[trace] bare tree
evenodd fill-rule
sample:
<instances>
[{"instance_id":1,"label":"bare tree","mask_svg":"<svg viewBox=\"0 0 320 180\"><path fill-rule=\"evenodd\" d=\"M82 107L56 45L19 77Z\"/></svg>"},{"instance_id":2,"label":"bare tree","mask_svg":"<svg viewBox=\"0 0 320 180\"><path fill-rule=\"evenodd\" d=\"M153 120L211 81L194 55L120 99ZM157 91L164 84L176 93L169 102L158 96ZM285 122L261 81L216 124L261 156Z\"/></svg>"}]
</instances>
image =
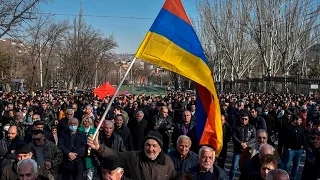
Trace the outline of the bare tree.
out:
<instances>
[{"instance_id":1,"label":"bare tree","mask_svg":"<svg viewBox=\"0 0 320 180\"><path fill-rule=\"evenodd\" d=\"M317 19L319 20L319 12L320 4L313 5L310 1L295 0L289 1L284 0L278 1L270 1L263 0L261 1L254 1L253 12L248 28L253 38L254 38L259 49L259 54L265 68L264 73L273 76L277 74L288 74L294 64L301 63L303 53L309 48L316 43L319 42L319 36L314 33L319 27L319 23Z\"/></svg>"},{"instance_id":2,"label":"bare tree","mask_svg":"<svg viewBox=\"0 0 320 180\"><path fill-rule=\"evenodd\" d=\"M219 73L222 79L227 78L222 76L221 74L230 74L230 79L238 78L242 78L251 74L252 69L260 75L267 75L272 76L290 74L293 66L300 64L306 64L306 54L308 49L319 42L319 30L320 22L319 18L320 8L320 4L310 0L279 0L275 1L261 0L257 1L253 0L220 0L216 1L202 0L197 0L199 19L198 28L198 33L203 43L208 56L213 63L215 72L219 71ZM223 69L229 72L223 73ZM306 65L303 65L304 69L306 69Z\"/></svg>"},{"instance_id":3,"label":"bare tree","mask_svg":"<svg viewBox=\"0 0 320 180\"><path fill-rule=\"evenodd\" d=\"M63 67L62 68L63 75L65 82L70 90L75 85L80 88L87 87L93 87L93 84L97 68L100 68L100 64L103 59L109 58L111 52L117 45L112 36L106 37L99 31L93 28L85 23L82 18L82 10L80 10L79 17L74 19L73 24L73 31L69 33L65 41L60 48L60 56L62 60Z\"/></svg>"},{"instance_id":4,"label":"bare tree","mask_svg":"<svg viewBox=\"0 0 320 180\"><path fill-rule=\"evenodd\" d=\"M7 34L11 31L17 30L17 29L21 28L22 23L34 19L34 13L36 13L38 9L37 7L40 2L45 0L0 0L0 38Z\"/></svg>"},{"instance_id":5,"label":"bare tree","mask_svg":"<svg viewBox=\"0 0 320 180\"><path fill-rule=\"evenodd\" d=\"M226 78L225 75L230 74L229 79L234 80L234 78L242 78L248 70L251 65L253 64L256 50L255 46L251 46L253 40L247 33L244 24L247 23L249 15L250 4L246 4L246 0L220 0L212 2L208 0L202 0L197 3L199 18L200 16L198 25L200 29L198 33L206 46L204 48L208 55L209 59L213 65L215 72L219 72L219 80ZM225 73L228 69L230 73Z\"/></svg>"}]
</instances>

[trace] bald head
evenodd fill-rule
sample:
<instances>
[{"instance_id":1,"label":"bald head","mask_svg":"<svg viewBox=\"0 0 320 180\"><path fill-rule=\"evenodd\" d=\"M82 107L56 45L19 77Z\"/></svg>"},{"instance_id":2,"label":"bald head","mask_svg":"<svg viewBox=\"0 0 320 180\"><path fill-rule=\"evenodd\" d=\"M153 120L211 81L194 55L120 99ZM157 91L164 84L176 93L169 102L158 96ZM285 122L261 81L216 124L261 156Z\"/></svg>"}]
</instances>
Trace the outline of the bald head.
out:
<instances>
[{"instance_id":1,"label":"bald head","mask_svg":"<svg viewBox=\"0 0 320 180\"><path fill-rule=\"evenodd\" d=\"M11 126L10 127L8 130L8 138L9 140L13 140L18 134L18 130L17 126L13 126L15 125Z\"/></svg>"},{"instance_id":2,"label":"bald head","mask_svg":"<svg viewBox=\"0 0 320 180\"><path fill-rule=\"evenodd\" d=\"M263 144L265 145L260 146L259 151L259 158L263 157L263 156L268 154L273 155L274 155L274 151L275 151L274 147L268 144Z\"/></svg>"},{"instance_id":3,"label":"bald head","mask_svg":"<svg viewBox=\"0 0 320 180\"><path fill-rule=\"evenodd\" d=\"M290 178L287 172L283 170L279 169L275 169L275 170L270 171L267 176L267 180L290 180Z\"/></svg>"}]
</instances>

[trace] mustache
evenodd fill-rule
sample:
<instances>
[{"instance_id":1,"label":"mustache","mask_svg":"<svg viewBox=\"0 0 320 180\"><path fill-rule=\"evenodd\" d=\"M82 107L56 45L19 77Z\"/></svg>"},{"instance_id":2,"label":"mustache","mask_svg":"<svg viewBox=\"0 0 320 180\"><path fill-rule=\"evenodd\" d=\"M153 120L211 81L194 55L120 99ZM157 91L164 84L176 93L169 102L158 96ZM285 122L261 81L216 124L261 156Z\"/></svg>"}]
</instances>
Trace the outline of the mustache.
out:
<instances>
[{"instance_id":1,"label":"mustache","mask_svg":"<svg viewBox=\"0 0 320 180\"><path fill-rule=\"evenodd\" d=\"M208 162L204 162L203 165L212 165L212 163Z\"/></svg>"}]
</instances>

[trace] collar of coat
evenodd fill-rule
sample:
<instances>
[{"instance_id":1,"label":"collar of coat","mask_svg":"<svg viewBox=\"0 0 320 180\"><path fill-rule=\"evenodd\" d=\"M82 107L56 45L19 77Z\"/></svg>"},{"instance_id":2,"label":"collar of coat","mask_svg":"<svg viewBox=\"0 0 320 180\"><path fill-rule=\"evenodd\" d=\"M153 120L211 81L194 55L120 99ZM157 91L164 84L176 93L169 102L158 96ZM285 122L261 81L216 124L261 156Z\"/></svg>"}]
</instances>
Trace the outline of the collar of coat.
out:
<instances>
[{"instance_id":1,"label":"collar of coat","mask_svg":"<svg viewBox=\"0 0 320 180\"><path fill-rule=\"evenodd\" d=\"M141 161L144 162L149 162L162 165L165 165L165 156L163 152L161 151L158 156L155 160L151 160L147 157L143 151L141 151Z\"/></svg>"}]
</instances>

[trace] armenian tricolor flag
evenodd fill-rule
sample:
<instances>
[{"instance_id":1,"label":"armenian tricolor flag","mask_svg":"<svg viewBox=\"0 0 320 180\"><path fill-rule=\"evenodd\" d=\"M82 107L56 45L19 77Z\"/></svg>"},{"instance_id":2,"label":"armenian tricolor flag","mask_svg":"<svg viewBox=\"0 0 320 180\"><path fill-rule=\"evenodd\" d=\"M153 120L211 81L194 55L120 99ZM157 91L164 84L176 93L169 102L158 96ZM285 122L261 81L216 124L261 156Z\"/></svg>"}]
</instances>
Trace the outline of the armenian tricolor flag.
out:
<instances>
[{"instance_id":1,"label":"armenian tricolor flag","mask_svg":"<svg viewBox=\"0 0 320 180\"><path fill-rule=\"evenodd\" d=\"M219 102L210 68L208 66L208 62L205 56L203 49L180 0L166 0L166 1L142 43L141 44L136 54L136 57L164 68L186 77L197 83L197 110L196 125L198 138L200 139L200 144L211 144L217 151L216 155L218 155L222 146L222 129L220 107Z\"/></svg>"}]
</instances>

